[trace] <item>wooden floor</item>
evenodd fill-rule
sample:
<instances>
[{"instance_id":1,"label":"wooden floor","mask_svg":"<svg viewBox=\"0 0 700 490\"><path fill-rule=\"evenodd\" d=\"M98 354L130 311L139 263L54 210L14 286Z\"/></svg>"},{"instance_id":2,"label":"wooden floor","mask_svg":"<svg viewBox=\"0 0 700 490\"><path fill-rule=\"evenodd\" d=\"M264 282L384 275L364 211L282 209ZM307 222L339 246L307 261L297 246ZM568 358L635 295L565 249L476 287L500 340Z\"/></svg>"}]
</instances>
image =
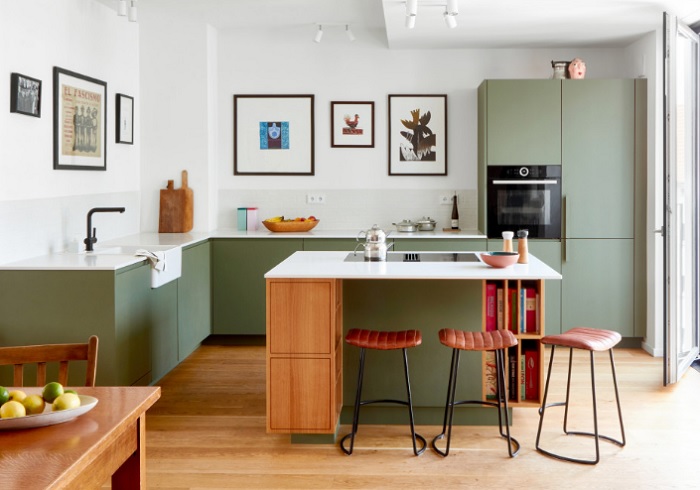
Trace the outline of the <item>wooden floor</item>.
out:
<instances>
[{"instance_id":1,"label":"wooden floor","mask_svg":"<svg viewBox=\"0 0 700 490\"><path fill-rule=\"evenodd\" d=\"M691 368L678 385L662 387L662 361L639 350L615 350L627 441L625 448L601 441L601 462L595 466L573 464L547 458L534 450L538 418L536 409L515 408L512 433L523 445L520 454L511 460L496 427L459 427L454 430L450 455L445 459L428 449L421 457L413 456L406 426L361 426L352 456L344 455L336 445L291 445L288 436L265 434L264 347L207 345L201 347L161 381L162 397L147 415L147 475L149 488L188 489L238 488L243 489L421 488L430 489L450 488L625 489L679 489L700 488L700 374ZM606 355L596 356L599 387L601 433L619 435ZM542 442L552 448L570 447L572 451L593 451L592 439L561 435L561 422L546 424ZM576 402L582 405L589 394L587 356L584 352L573 361L582 367L574 377ZM583 414L577 409L570 419L571 429L591 430L590 408ZM434 426L419 426L417 430L430 440L441 428ZM564 374L567 360L563 354L554 369ZM564 410L553 408L546 412L555 420ZM345 435L349 427L343 425L340 432Z\"/></svg>"}]
</instances>

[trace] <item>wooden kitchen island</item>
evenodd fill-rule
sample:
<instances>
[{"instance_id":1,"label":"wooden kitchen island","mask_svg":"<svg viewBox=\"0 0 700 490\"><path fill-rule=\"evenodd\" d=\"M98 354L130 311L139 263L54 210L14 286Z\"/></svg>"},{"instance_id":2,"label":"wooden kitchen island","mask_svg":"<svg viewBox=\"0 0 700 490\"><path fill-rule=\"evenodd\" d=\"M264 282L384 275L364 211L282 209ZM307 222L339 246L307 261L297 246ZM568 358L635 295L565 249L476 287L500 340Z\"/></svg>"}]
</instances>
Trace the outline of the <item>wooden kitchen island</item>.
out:
<instances>
[{"instance_id":1,"label":"wooden kitchen island","mask_svg":"<svg viewBox=\"0 0 700 490\"><path fill-rule=\"evenodd\" d=\"M496 290L519 292L532 289L537 319L528 330L516 333L520 343L512 353L519 359L525 350L537 352L537 393L525 399L525 387L514 386L510 403L515 406L538 406L542 396L543 350L539 340L544 334L544 280L561 280L561 275L531 254L528 263L501 269L487 267L473 252L460 252L460 261L471 256L471 261L372 262L346 261L347 252L296 252L265 274L267 331L266 368L267 432L272 433L335 435L339 424L349 422L343 406L343 398L352 401L355 387L358 355L354 352L342 358L344 333L351 328L386 330L420 329L423 334L423 344L409 353L411 380L417 424L441 424L442 420L451 352L439 343L436 333L442 328L481 330L496 322ZM368 355L368 371L363 388L363 398L404 398L405 394L401 362L389 355L373 357L371 351ZM472 371L474 376L463 376L465 386L460 387L468 397L489 399L491 370L488 356L463 356L460 369ZM403 423L406 416L404 407L368 406L362 410L362 423ZM492 423L489 411L475 406L455 414L455 423ZM502 320L519 325L525 317L525 306L516 301L510 306L507 301L502 303ZM521 366L519 362L508 369L520 380Z\"/></svg>"}]
</instances>

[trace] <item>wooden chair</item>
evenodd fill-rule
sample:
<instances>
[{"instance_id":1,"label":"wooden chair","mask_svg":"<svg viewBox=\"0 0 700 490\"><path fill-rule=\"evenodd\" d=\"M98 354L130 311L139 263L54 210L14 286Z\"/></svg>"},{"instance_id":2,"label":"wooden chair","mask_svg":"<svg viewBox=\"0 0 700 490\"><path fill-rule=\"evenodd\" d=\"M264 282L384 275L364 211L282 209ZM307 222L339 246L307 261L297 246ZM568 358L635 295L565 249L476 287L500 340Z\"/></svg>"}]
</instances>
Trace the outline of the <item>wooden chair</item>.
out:
<instances>
[{"instance_id":1,"label":"wooden chair","mask_svg":"<svg viewBox=\"0 0 700 490\"><path fill-rule=\"evenodd\" d=\"M93 335L89 339L87 343L34 345L24 346L0 347L0 365L10 365L14 366L13 386L20 387L24 386L24 366L36 364L36 386L43 387L47 382L47 363L58 363L58 382L65 386L68 385L68 369L70 361L87 361L85 386L94 387L96 375L98 348L98 337Z\"/></svg>"}]
</instances>

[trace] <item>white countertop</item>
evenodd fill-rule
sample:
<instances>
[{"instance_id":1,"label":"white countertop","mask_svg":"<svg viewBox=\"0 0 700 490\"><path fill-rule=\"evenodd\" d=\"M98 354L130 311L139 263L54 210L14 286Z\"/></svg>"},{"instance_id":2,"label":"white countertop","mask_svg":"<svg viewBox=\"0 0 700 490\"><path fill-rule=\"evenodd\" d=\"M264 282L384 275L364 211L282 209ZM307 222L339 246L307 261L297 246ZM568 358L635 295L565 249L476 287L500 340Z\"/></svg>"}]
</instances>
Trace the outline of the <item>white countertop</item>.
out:
<instances>
[{"instance_id":1,"label":"white countertop","mask_svg":"<svg viewBox=\"0 0 700 490\"><path fill-rule=\"evenodd\" d=\"M209 239L244 238L305 238L349 238L354 239L358 236L359 230L316 230L298 233L276 233L263 229L254 231L219 230L211 232L191 233L141 233L96 243L95 252L71 251L58 252L8 263L0 264L0 270L115 270L145 261L145 257L138 257L130 253L113 253L114 247L125 247L162 250L171 247L192 245ZM388 239L414 238L427 239L486 239L485 235L475 230L464 230L456 233L437 230L432 232L417 232L413 233L397 232L390 232Z\"/></svg>"},{"instance_id":2,"label":"white countertop","mask_svg":"<svg viewBox=\"0 0 700 490\"><path fill-rule=\"evenodd\" d=\"M265 278L291 278L295 279L310 278L359 279L422 279L485 280L489 279L500 280L525 280L548 279L560 280L563 276L532 255L529 255L528 264L518 264L505 268L493 268L481 262L363 262L344 262L348 252L296 252L265 274Z\"/></svg>"}]
</instances>

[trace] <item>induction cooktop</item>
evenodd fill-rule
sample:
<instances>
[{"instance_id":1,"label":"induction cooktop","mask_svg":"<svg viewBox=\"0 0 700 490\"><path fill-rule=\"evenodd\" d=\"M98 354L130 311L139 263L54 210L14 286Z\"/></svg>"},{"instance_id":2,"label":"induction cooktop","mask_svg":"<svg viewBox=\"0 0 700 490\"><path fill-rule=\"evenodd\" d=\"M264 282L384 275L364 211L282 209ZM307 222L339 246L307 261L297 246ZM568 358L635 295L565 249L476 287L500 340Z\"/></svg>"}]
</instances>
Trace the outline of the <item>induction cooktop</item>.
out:
<instances>
[{"instance_id":1,"label":"induction cooktop","mask_svg":"<svg viewBox=\"0 0 700 490\"><path fill-rule=\"evenodd\" d=\"M388 252L386 255L386 262L480 262L475 252ZM364 258L363 252L357 252L348 254L344 261L349 262L356 262L371 261Z\"/></svg>"}]
</instances>

